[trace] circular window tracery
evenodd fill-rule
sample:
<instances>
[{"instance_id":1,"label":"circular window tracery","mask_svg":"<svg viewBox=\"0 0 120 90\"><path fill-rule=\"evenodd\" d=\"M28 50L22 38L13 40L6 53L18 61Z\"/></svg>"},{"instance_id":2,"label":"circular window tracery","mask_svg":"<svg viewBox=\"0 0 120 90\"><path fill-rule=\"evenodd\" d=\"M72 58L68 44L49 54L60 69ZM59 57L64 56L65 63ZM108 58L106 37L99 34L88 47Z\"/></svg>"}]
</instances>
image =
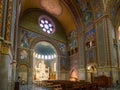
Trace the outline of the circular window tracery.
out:
<instances>
[{"instance_id":1,"label":"circular window tracery","mask_svg":"<svg viewBox=\"0 0 120 90\"><path fill-rule=\"evenodd\" d=\"M42 29L43 31L49 34L53 34L55 31L55 26L52 20L48 17L44 15L43 15L39 17L39 25Z\"/></svg>"}]
</instances>

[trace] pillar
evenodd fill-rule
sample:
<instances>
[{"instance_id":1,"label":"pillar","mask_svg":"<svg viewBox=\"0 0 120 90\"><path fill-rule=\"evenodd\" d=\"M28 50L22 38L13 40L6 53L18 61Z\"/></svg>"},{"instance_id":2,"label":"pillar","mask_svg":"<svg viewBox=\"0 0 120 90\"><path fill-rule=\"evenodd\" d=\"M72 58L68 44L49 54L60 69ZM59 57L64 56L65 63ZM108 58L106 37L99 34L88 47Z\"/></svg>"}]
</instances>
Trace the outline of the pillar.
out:
<instances>
[{"instance_id":1,"label":"pillar","mask_svg":"<svg viewBox=\"0 0 120 90\"><path fill-rule=\"evenodd\" d=\"M10 60L9 62L10 58L10 57L8 53L9 49L9 47L4 45L0 45L1 46L0 49L0 90L8 90L8 66L10 63L9 64ZM0 44L1 44L1 43L0 42Z\"/></svg>"}]
</instances>

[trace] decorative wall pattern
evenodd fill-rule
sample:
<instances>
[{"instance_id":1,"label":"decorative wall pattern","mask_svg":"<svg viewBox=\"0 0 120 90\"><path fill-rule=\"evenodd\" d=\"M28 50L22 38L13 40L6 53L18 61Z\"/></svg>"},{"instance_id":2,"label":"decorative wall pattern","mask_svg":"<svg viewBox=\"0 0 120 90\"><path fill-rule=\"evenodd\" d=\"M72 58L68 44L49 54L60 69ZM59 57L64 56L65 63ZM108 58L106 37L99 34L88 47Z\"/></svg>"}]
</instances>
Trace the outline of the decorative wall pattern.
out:
<instances>
[{"instance_id":1,"label":"decorative wall pattern","mask_svg":"<svg viewBox=\"0 0 120 90\"><path fill-rule=\"evenodd\" d=\"M112 7L110 8L109 8L109 12L112 17L115 17L117 13L117 8L119 8L120 6L120 1L118 0L112 0L109 7Z\"/></svg>"},{"instance_id":2,"label":"decorative wall pattern","mask_svg":"<svg viewBox=\"0 0 120 90\"><path fill-rule=\"evenodd\" d=\"M4 5L3 0L0 0L0 36L2 36L2 24L3 12L3 7Z\"/></svg>"},{"instance_id":3,"label":"decorative wall pattern","mask_svg":"<svg viewBox=\"0 0 120 90\"><path fill-rule=\"evenodd\" d=\"M92 18L93 16L91 6L89 0L81 0L80 4L79 2L80 6L80 11L79 9L80 13L82 13L84 24L85 22L86 27L87 27L93 23Z\"/></svg>"},{"instance_id":4,"label":"decorative wall pattern","mask_svg":"<svg viewBox=\"0 0 120 90\"><path fill-rule=\"evenodd\" d=\"M95 17L96 19L103 15L102 7L101 2L101 0L92 0L92 2L94 9L95 13Z\"/></svg>"},{"instance_id":5,"label":"decorative wall pattern","mask_svg":"<svg viewBox=\"0 0 120 90\"><path fill-rule=\"evenodd\" d=\"M10 37L11 29L10 31L11 23L11 18L12 14L11 16L12 10L12 0L8 0L8 9L7 13L8 11L7 16L7 20L6 29L5 33L6 31L5 36L5 40L10 41Z\"/></svg>"}]
</instances>

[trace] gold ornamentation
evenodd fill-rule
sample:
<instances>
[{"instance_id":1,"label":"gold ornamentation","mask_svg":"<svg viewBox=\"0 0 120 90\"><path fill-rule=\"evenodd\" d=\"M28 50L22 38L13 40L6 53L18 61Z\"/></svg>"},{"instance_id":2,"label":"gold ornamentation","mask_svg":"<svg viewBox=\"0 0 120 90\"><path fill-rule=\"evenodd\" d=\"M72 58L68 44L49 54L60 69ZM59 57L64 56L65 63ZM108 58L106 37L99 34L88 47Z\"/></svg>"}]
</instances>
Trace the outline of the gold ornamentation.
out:
<instances>
[{"instance_id":1,"label":"gold ornamentation","mask_svg":"<svg viewBox=\"0 0 120 90\"><path fill-rule=\"evenodd\" d=\"M7 26L6 31L6 33L5 40L10 41L10 28L11 22L10 24L11 20L11 16L12 4L12 0L10 0L8 6L9 4L8 9L7 21L6 28Z\"/></svg>"},{"instance_id":2,"label":"gold ornamentation","mask_svg":"<svg viewBox=\"0 0 120 90\"><path fill-rule=\"evenodd\" d=\"M3 51L0 51L4 54L9 54L9 45L4 43L2 44L1 45L1 50Z\"/></svg>"}]
</instances>

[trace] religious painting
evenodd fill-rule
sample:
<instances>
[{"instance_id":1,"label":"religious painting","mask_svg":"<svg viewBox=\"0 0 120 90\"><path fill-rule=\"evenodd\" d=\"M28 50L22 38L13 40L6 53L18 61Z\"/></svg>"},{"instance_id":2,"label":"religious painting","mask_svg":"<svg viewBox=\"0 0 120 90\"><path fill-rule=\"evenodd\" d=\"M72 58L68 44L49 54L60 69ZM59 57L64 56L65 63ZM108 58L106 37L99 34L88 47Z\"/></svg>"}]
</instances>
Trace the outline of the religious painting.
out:
<instances>
[{"instance_id":1,"label":"religious painting","mask_svg":"<svg viewBox=\"0 0 120 90\"><path fill-rule=\"evenodd\" d=\"M81 0L80 7L80 13L82 13L83 19L84 22L87 27L91 25L93 23L92 20L92 15L93 17L92 12L91 6L88 0Z\"/></svg>"},{"instance_id":2,"label":"religious painting","mask_svg":"<svg viewBox=\"0 0 120 90\"><path fill-rule=\"evenodd\" d=\"M29 47L29 44L33 39L34 38L38 36L38 34L25 30L22 30L21 33L21 42L20 46L27 48Z\"/></svg>"},{"instance_id":3,"label":"religious painting","mask_svg":"<svg viewBox=\"0 0 120 90\"><path fill-rule=\"evenodd\" d=\"M77 33L76 32L75 30L74 30L70 32L69 37L71 38L75 37Z\"/></svg>"},{"instance_id":4,"label":"religious painting","mask_svg":"<svg viewBox=\"0 0 120 90\"><path fill-rule=\"evenodd\" d=\"M100 17L100 15L101 17L103 13L102 10L101 6L102 8L101 1L102 0L93 0L92 4L93 4L94 9L95 13L95 17L96 19Z\"/></svg>"},{"instance_id":5,"label":"religious painting","mask_svg":"<svg viewBox=\"0 0 120 90\"><path fill-rule=\"evenodd\" d=\"M66 55L66 47L64 43L58 43L58 46L60 50L62 55Z\"/></svg>"},{"instance_id":6,"label":"religious painting","mask_svg":"<svg viewBox=\"0 0 120 90\"><path fill-rule=\"evenodd\" d=\"M87 63L92 63L96 61L96 54L95 49L92 49L88 51L87 50L86 55Z\"/></svg>"},{"instance_id":7,"label":"religious painting","mask_svg":"<svg viewBox=\"0 0 120 90\"><path fill-rule=\"evenodd\" d=\"M29 42L29 32L24 30L22 30L21 35L21 46L27 48L28 48Z\"/></svg>"},{"instance_id":8,"label":"religious painting","mask_svg":"<svg viewBox=\"0 0 120 90\"><path fill-rule=\"evenodd\" d=\"M27 58L28 54L26 50L22 50L20 53L20 56L21 60L27 60Z\"/></svg>"},{"instance_id":9,"label":"religious painting","mask_svg":"<svg viewBox=\"0 0 120 90\"><path fill-rule=\"evenodd\" d=\"M61 58L60 62L61 66L62 69L64 67L65 68L67 63L66 62L65 58Z\"/></svg>"},{"instance_id":10,"label":"religious painting","mask_svg":"<svg viewBox=\"0 0 120 90\"><path fill-rule=\"evenodd\" d=\"M77 39L72 40L69 44L70 49L71 48L77 46Z\"/></svg>"},{"instance_id":11,"label":"religious painting","mask_svg":"<svg viewBox=\"0 0 120 90\"><path fill-rule=\"evenodd\" d=\"M87 50L94 47L95 45L95 31L92 27L92 29L86 32L85 33L85 50Z\"/></svg>"}]
</instances>

